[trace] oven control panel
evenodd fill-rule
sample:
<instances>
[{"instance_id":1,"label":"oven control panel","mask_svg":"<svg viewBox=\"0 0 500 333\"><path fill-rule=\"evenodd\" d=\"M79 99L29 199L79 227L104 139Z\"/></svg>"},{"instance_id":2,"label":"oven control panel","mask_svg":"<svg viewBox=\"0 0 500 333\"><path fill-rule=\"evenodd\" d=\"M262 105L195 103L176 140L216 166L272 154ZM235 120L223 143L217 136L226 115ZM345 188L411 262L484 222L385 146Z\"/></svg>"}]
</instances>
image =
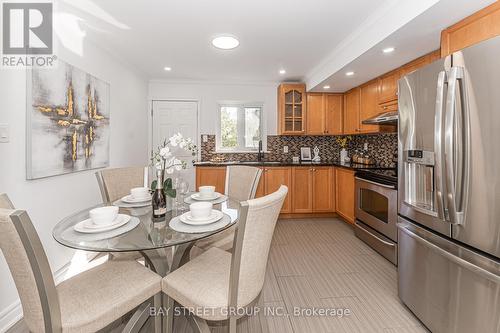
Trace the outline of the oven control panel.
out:
<instances>
[{"instance_id":1,"label":"oven control panel","mask_svg":"<svg viewBox=\"0 0 500 333\"><path fill-rule=\"evenodd\" d=\"M411 163L433 166L434 166L435 162L434 156L434 152L421 150L407 150L405 151L404 152L404 162Z\"/></svg>"}]
</instances>

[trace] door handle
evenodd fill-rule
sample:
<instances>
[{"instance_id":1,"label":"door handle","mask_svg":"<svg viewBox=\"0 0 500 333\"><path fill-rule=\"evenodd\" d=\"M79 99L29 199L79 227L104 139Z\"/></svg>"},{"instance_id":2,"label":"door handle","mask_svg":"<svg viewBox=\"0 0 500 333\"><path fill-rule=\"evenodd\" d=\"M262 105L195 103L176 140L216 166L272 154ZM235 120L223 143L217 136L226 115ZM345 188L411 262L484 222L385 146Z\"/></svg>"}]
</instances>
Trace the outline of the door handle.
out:
<instances>
[{"instance_id":1,"label":"door handle","mask_svg":"<svg viewBox=\"0 0 500 333\"><path fill-rule=\"evenodd\" d=\"M444 161L443 142L443 129L444 125L443 116L444 94L446 82L446 71L441 71L438 76L437 87L437 91L435 113L435 138L434 142L435 156L436 192L437 214L439 219L446 220L445 211L445 202L443 193L445 193L445 185L443 179L443 165Z\"/></svg>"},{"instance_id":2,"label":"door handle","mask_svg":"<svg viewBox=\"0 0 500 333\"><path fill-rule=\"evenodd\" d=\"M447 191L446 200L450 221L455 224L463 224L465 217L465 209L467 204L470 163L470 150L468 110L468 101L466 98L464 82L465 73L463 67L451 67L448 85L448 91L446 105L445 134L445 159L446 187ZM460 92L461 104L461 121L455 121L457 117L456 104L457 81ZM456 175L455 168L455 161L461 172L460 183L460 193L457 193L455 179ZM461 141L455 140L457 133L461 134ZM457 205L457 196L460 200L460 206Z\"/></svg>"}]
</instances>

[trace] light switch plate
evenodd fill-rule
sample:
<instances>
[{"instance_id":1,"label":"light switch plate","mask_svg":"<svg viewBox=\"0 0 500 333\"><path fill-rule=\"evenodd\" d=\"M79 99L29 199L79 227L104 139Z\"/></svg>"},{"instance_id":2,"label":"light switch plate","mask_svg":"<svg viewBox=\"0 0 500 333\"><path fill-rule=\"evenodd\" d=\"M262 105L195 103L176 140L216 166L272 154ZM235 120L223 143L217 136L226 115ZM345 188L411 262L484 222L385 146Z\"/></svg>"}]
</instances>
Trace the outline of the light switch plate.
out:
<instances>
[{"instance_id":1,"label":"light switch plate","mask_svg":"<svg viewBox=\"0 0 500 333\"><path fill-rule=\"evenodd\" d=\"M283 153L288 153L289 149L288 151L288 146L284 146L283 149Z\"/></svg>"},{"instance_id":2,"label":"light switch plate","mask_svg":"<svg viewBox=\"0 0 500 333\"><path fill-rule=\"evenodd\" d=\"M202 135L202 140L204 143L208 142L208 135Z\"/></svg>"},{"instance_id":3,"label":"light switch plate","mask_svg":"<svg viewBox=\"0 0 500 333\"><path fill-rule=\"evenodd\" d=\"M0 143L8 143L9 141L9 125L7 124L0 124Z\"/></svg>"},{"instance_id":4,"label":"light switch plate","mask_svg":"<svg viewBox=\"0 0 500 333\"><path fill-rule=\"evenodd\" d=\"M368 144L366 141L364 144L364 149L365 151L368 150Z\"/></svg>"}]
</instances>

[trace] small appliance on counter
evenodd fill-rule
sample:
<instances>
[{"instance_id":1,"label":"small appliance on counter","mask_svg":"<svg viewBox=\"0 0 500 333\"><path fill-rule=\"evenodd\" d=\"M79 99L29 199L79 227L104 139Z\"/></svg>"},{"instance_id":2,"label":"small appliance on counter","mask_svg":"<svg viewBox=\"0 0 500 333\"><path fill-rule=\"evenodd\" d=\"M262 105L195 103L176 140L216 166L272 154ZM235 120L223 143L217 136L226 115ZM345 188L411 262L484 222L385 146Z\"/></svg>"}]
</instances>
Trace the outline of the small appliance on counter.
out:
<instances>
[{"instance_id":1,"label":"small appliance on counter","mask_svg":"<svg viewBox=\"0 0 500 333\"><path fill-rule=\"evenodd\" d=\"M362 240L379 253L394 264L397 265L397 187L397 173L396 169L371 169L357 171L355 175L355 225L354 229L356 236Z\"/></svg>"}]
</instances>

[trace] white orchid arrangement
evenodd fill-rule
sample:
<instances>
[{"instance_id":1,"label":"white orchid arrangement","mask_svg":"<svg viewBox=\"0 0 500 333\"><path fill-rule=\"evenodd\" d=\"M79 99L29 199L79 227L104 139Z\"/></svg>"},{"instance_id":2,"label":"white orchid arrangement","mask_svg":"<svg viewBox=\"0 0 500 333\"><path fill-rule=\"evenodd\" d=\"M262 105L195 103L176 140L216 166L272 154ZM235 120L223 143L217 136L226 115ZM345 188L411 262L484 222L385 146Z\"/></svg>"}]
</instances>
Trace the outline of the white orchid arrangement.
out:
<instances>
[{"instance_id":1,"label":"white orchid arrangement","mask_svg":"<svg viewBox=\"0 0 500 333\"><path fill-rule=\"evenodd\" d=\"M163 143L154 151L152 151L151 160L151 165L158 170L163 170L166 174L171 174L175 171L179 171L187 167L187 162L179 159L174 156L171 147L177 147L190 152L193 157L197 155L197 147L191 138L186 139L179 133L173 135L169 140L165 139ZM164 187L165 194L171 197L176 197L176 190L172 188L172 178L168 178L164 180ZM151 185L152 190L156 190L157 181L155 180Z\"/></svg>"}]
</instances>

